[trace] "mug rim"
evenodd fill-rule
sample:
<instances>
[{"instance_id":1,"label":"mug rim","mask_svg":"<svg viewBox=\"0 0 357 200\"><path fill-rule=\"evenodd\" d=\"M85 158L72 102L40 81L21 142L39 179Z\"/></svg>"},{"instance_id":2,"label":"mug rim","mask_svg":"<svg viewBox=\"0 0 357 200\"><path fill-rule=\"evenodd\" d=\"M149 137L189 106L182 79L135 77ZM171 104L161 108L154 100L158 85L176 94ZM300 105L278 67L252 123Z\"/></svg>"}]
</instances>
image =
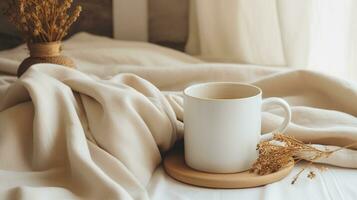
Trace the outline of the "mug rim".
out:
<instances>
[{"instance_id":1,"label":"mug rim","mask_svg":"<svg viewBox=\"0 0 357 200\"><path fill-rule=\"evenodd\" d=\"M183 92L184 96L199 100L210 101L237 101L248 100L262 95L262 89L254 85L246 83L234 82L205 82L203 83L199 83L191 85L185 88ZM257 94L250 96L238 98L231 98L221 99L217 98L201 97L195 96L191 94L187 93L190 92L188 91L197 87L207 86L208 85L228 85L241 86L245 86L253 88L257 90L258 92Z\"/></svg>"}]
</instances>

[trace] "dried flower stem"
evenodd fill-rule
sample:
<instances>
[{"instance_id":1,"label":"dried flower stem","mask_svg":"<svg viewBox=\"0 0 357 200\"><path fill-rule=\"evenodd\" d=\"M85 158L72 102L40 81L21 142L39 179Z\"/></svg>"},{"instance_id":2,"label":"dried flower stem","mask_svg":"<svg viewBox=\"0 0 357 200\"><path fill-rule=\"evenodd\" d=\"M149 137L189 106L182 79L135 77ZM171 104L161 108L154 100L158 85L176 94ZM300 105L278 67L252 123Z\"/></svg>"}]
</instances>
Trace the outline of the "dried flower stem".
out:
<instances>
[{"instance_id":1,"label":"dried flower stem","mask_svg":"<svg viewBox=\"0 0 357 200\"><path fill-rule=\"evenodd\" d=\"M333 153L346 148L352 147L357 145L357 142L334 150L321 150L314 147L310 144L306 144L298 140L291 136L280 134L275 134L272 140L268 141L264 141L257 145L257 149L259 152L259 157L253 165L250 171L262 175L273 173L277 171L288 165L293 159L295 163L305 160L310 162L310 165L314 163L317 159L329 157ZM292 183L295 183L297 178L302 172L305 168L297 174ZM311 174L312 179L315 174Z\"/></svg>"},{"instance_id":2,"label":"dried flower stem","mask_svg":"<svg viewBox=\"0 0 357 200\"><path fill-rule=\"evenodd\" d=\"M309 164L303 167L294 177L291 183L291 184L295 184L298 179L298 178L301 174L303 171L304 171L313 164L313 162L309 162Z\"/></svg>"}]
</instances>

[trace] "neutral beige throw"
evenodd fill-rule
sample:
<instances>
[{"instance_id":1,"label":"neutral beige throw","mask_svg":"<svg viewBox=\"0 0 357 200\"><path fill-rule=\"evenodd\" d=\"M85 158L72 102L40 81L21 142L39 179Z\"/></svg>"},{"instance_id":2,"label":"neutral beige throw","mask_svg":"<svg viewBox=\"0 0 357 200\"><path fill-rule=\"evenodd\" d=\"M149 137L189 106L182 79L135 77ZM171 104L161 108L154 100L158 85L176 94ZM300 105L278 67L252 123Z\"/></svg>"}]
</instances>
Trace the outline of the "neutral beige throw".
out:
<instances>
[{"instance_id":1,"label":"neutral beige throw","mask_svg":"<svg viewBox=\"0 0 357 200\"><path fill-rule=\"evenodd\" d=\"M0 125L1 129L1 159L7 166L2 166L2 170L21 171L25 174L18 174L20 181L24 181L23 175L27 174L26 186L36 186L41 185L54 188L46 192L61 199L76 195L86 198L101 199L117 199L121 197L140 199L146 199L146 194L144 188L154 170L161 160L160 151L166 151L176 141L176 117L174 111L158 89L146 81L136 76L123 74L106 81L102 80L96 81L79 72L62 67L47 65L34 67L18 81L11 85L1 103ZM19 189L13 193L31 193L31 198L38 199L42 196L42 190L30 187L25 190ZM66 193L61 187L70 188ZM15 184L9 175L10 184Z\"/></svg>"},{"instance_id":2,"label":"neutral beige throw","mask_svg":"<svg viewBox=\"0 0 357 200\"><path fill-rule=\"evenodd\" d=\"M94 76L59 66L44 64L34 66L18 80L11 76L4 76L0 80L0 199L149 199L145 187L156 167L160 164L161 154L169 149L183 135L181 90L190 84L207 81L237 81L253 83L263 89L264 97L277 96L285 98L292 105L293 119L287 133L307 142L334 145L346 145L357 141L357 85L317 73L305 71L284 71L269 68L252 66L219 64L205 64L176 53L163 51L160 55L153 53L157 50L143 47L138 55L127 60L116 57L118 42L106 43L104 38L100 43L114 50L108 51L95 49L83 51L79 38L90 37L85 35L67 43L70 46L78 41L76 62L81 71L98 75ZM324 161L336 165L357 168L357 152L350 150L342 150ZM283 113L281 109L269 108L263 115L263 132L271 130L281 122ZM12 74L19 59L15 58L21 50L17 49L0 55L0 71ZM124 57L125 52L134 55L129 48L121 51L120 58ZM92 57L108 57L106 66L104 60L97 60Z\"/></svg>"}]
</instances>

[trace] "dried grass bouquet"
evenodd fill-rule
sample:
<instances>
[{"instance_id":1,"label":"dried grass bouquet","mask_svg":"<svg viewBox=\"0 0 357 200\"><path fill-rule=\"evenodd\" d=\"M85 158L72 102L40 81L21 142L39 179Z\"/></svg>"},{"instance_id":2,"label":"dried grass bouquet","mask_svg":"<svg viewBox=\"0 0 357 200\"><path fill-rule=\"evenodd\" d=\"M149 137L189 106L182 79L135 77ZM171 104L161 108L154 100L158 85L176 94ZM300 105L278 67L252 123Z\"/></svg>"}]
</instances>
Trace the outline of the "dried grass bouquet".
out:
<instances>
[{"instance_id":1,"label":"dried grass bouquet","mask_svg":"<svg viewBox=\"0 0 357 200\"><path fill-rule=\"evenodd\" d=\"M321 150L314 147L310 144L306 144L298 140L291 136L280 134L275 134L272 140L267 141L263 141L258 144L257 149L259 153L259 157L253 165L250 170L252 173L256 173L260 175L264 175L276 172L288 165L289 163L293 162L297 163L303 160L308 161L308 166L312 164L317 160L321 158L325 158L329 156L335 152L345 148L357 145L355 143L350 145L333 150L325 149L326 150ZM294 178L291 184L294 184L299 176L306 168L305 166ZM310 171L307 178L314 178L316 173Z\"/></svg>"},{"instance_id":2,"label":"dried grass bouquet","mask_svg":"<svg viewBox=\"0 0 357 200\"><path fill-rule=\"evenodd\" d=\"M29 69L32 65L40 63L50 63L75 68L75 63L69 57L61 55L61 41L68 33L70 27L78 18L82 10L81 5L71 9L73 0L8 0L7 7L4 14L8 17L10 22L15 25L22 35L23 39L26 41L30 53L30 57L26 58L20 65L17 71L17 76L19 77Z\"/></svg>"},{"instance_id":3,"label":"dried grass bouquet","mask_svg":"<svg viewBox=\"0 0 357 200\"><path fill-rule=\"evenodd\" d=\"M61 41L68 33L70 27L78 18L82 10L81 6L77 6L71 13L70 9L74 0L9 0L7 9L6 9L4 14L8 17L10 22L15 25L20 32L27 43L39 43Z\"/></svg>"}]
</instances>

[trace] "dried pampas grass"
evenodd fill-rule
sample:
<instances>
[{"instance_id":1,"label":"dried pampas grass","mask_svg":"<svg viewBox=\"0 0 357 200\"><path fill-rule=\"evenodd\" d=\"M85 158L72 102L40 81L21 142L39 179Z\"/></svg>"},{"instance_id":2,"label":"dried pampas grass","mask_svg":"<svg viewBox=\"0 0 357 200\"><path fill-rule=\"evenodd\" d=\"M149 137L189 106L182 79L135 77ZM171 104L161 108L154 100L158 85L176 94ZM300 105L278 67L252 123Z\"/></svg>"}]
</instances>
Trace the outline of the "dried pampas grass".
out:
<instances>
[{"instance_id":1,"label":"dried pampas grass","mask_svg":"<svg viewBox=\"0 0 357 200\"><path fill-rule=\"evenodd\" d=\"M69 11L74 0L8 0L8 8L6 9L4 14L8 17L9 21L14 24L17 28L22 34L26 42L31 43L53 42L62 40L68 33L70 27L78 18L82 10L81 6L77 6L71 13Z\"/></svg>"}]
</instances>

